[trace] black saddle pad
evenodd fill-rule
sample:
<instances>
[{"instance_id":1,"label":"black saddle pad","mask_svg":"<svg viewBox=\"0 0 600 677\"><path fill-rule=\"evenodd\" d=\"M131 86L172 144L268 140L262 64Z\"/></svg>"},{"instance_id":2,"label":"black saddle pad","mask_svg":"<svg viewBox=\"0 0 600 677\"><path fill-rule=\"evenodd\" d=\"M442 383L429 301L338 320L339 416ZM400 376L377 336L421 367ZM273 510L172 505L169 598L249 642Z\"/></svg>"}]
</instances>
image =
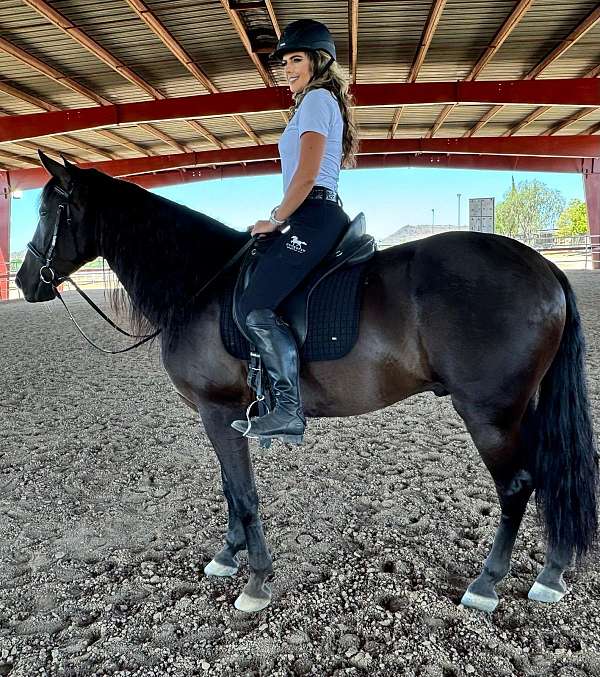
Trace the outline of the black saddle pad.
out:
<instances>
[{"instance_id":1,"label":"black saddle pad","mask_svg":"<svg viewBox=\"0 0 600 677\"><path fill-rule=\"evenodd\" d=\"M367 261L337 270L320 282L310 297L308 312L308 330L306 340L300 351L300 359L307 362L339 359L349 353L358 338L359 313ZM236 281L234 276L222 292L220 300L221 306L220 328L223 343L227 351L235 358L249 360L249 343L241 333L234 322L232 313L233 291Z\"/></svg>"}]
</instances>

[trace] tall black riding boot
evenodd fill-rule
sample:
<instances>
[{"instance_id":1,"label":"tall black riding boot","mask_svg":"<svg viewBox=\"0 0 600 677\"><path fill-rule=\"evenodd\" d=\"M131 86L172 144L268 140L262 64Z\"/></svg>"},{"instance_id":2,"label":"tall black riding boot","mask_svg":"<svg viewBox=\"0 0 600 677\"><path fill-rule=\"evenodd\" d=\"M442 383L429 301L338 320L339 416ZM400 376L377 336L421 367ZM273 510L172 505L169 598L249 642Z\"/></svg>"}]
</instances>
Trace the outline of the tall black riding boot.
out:
<instances>
[{"instance_id":1,"label":"tall black riding boot","mask_svg":"<svg viewBox=\"0 0 600 677\"><path fill-rule=\"evenodd\" d=\"M252 418L249 431L247 420L236 420L230 426L252 438L276 438L299 445L302 441L306 423L300 400L299 383L299 358L295 339L290 329L271 309L258 309L247 314L246 323L247 330L259 353L268 373L275 401L274 410L259 418Z\"/></svg>"}]
</instances>

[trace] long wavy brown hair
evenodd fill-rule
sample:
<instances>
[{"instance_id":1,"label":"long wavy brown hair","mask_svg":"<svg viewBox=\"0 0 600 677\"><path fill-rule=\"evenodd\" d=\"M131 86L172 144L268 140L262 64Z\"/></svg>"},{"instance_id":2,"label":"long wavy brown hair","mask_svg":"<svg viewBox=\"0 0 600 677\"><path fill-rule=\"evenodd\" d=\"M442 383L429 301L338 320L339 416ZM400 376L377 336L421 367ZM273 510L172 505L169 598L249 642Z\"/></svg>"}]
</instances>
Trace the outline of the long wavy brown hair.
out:
<instances>
[{"instance_id":1,"label":"long wavy brown hair","mask_svg":"<svg viewBox=\"0 0 600 677\"><path fill-rule=\"evenodd\" d=\"M304 90L293 95L294 103L291 109L292 115L296 112L303 98L309 91L320 88L326 88L337 98L344 124L342 144L342 167L352 167L356 165L356 155L359 143L358 129L353 120L352 107L354 103L353 97L349 92L349 81L336 60L324 71L331 57L326 52L319 50L306 52L311 62L312 72L318 75L309 82Z\"/></svg>"}]
</instances>

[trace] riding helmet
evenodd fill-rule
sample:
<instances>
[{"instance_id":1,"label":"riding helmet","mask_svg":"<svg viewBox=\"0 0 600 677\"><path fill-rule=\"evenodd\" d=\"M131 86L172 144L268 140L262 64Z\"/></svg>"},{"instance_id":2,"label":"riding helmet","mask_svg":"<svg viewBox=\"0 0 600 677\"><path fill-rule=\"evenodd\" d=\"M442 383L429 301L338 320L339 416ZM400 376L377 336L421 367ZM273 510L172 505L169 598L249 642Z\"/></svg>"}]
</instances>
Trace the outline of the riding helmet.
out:
<instances>
[{"instance_id":1,"label":"riding helmet","mask_svg":"<svg viewBox=\"0 0 600 677\"><path fill-rule=\"evenodd\" d=\"M280 61L285 53L295 51L313 51L322 50L329 54L332 60L336 60L336 51L334 41L328 28L323 23L310 19L303 19L292 22L288 25L283 32L276 46L275 50L271 53L270 58Z\"/></svg>"}]
</instances>

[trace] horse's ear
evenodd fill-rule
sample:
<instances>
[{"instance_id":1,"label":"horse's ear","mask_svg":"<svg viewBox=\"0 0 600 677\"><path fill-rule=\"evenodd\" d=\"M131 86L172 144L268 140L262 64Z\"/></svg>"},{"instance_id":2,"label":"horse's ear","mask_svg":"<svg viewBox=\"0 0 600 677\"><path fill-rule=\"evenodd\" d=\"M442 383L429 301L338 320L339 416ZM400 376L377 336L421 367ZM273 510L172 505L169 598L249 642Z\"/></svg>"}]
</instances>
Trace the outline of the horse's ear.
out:
<instances>
[{"instance_id":1,"label":"horse's ear","mask_svg":"<svg viewBox=\"0 0 600 677\"><path fill-rule=\"evenodd\" d=\"M60 156L63 161L65 167L69 170L76 169L77 167L78 166L73 163L71 163L61 152Z\"/></svg>"},{"instance_id":2,"label":"horse's ear","mask_svg":"<svg viewBox=\"0 0 600 677\"><path fill-rule=\"evenodd\" d=\"M64 188L67 188L70 182L70 176L69 169L48 156L40 150L38 150L38 154L42 163L45 168L53 177L57 179Z\"/></svg>"}]
</instances>

